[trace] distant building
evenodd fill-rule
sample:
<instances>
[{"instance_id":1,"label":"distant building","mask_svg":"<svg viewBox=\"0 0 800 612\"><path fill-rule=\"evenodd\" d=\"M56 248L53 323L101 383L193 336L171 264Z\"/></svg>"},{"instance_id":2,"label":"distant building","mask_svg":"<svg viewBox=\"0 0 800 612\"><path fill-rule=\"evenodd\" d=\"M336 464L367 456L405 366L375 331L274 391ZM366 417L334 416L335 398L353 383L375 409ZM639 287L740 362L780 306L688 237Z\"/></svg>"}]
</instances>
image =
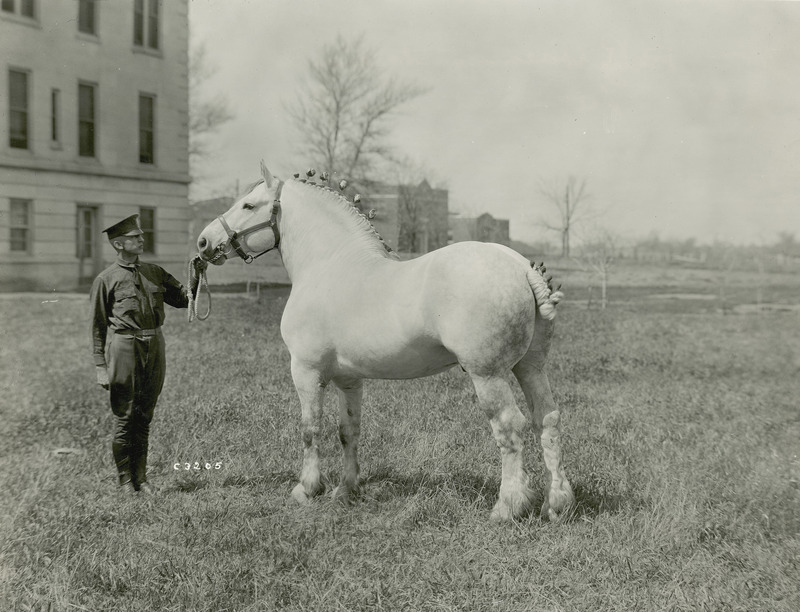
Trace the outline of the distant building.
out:
<instances>
[{"instance_id":1,"label":"distant building","mask_svg":"<svg viewBox=\"0 0 800 612\"><path fill-rule=\"evenodd\" d=\"M114 251L101 232L105 227L122 218L138 212L147 238L144 260L158 262L177 276L186 261L186 232L189 219L188 200L188 0L108 2L88 0L57 2L33 0L4 0L0 6L0 53L3 58L2 87L0 133L0 282L5 287L64 289L88 282L114 258Z\"/></svg>"},{"instance_id":2,"label":"distant building","mask_svg":"<svg viewBox=\"0 0 800 612\"><path fill-rule=\"evenodd\" d=\"M382 183L354 184L348 187L345 193L350 200L356 192L362 196L358 208L366 214L373 210L371 221L374 227L392 249L401 252L422 254L439 248L448 244L448 190L431 187L424 179L419 185L390 185Z\"/></svg>"},{"instance_id":3,"label":"distant building","mask_svg":"<svg viewBox=\"0 0 800 612\"><path fill-rule=\"evenodd\" d=\"M509 230L509 219L497 219L487 212L477 217L471 218L453 216L450 220L450 230L452 242L471 241L493 242L509 246L510 241Z\"/></svg>"}]
</instances>

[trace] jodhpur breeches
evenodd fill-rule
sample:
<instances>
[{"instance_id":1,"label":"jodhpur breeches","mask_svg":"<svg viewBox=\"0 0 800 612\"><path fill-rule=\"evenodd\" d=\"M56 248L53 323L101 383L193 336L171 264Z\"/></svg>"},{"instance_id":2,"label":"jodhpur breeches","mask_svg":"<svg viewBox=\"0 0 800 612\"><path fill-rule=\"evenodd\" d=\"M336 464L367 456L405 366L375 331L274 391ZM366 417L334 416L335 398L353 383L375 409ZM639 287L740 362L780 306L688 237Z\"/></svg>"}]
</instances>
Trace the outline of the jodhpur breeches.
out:
<instances>
[{"instance_id":1,"label":"jodhpur breeches","mask_svg":"<svg viewBox=\"0 0 800 612\"><path fill-rule=\"evenodd\" d=\"M112 337L109 349L109 375L111 408L117 420L112 450L121 485L131 480L137 489L146 479L146 471L149 431L156 403L163 386L165 374L165 343L160 328L155 335L144 337L132 337L116 334Z\"/></svg>"}]
</instances>

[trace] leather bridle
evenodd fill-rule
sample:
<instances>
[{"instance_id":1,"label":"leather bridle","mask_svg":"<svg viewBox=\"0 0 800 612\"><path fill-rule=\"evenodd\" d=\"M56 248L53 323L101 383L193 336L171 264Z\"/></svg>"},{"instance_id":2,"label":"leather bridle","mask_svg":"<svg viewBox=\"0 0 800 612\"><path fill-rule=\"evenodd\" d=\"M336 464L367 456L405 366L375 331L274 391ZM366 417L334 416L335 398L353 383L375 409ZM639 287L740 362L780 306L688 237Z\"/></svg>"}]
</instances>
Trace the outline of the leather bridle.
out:
<instances>
[{"instance_id":1,"label":"leather bridle","mask_svg":"<svg viewBox=\"0 0 800 612\"><path fill-rule=\"evenodd\" d=\"M269 220L238 231L233 231L225 220L222 214L218 218L228 237L227 241L216 247L217 254L208 261L212 264L221 257L227 257L233 251L247 263L251 263L254 259L279 247L280 241L280 236L277 223L277 218L280 207L280 200L283 184L281 180L278 185L272 207L271 215ZM273 246L261 252L253 253L245 251L241 240L246 236L266 228L271 228L275 238ZM246 240L243 244L246 248Z\"/></svg>"}]
</instances>

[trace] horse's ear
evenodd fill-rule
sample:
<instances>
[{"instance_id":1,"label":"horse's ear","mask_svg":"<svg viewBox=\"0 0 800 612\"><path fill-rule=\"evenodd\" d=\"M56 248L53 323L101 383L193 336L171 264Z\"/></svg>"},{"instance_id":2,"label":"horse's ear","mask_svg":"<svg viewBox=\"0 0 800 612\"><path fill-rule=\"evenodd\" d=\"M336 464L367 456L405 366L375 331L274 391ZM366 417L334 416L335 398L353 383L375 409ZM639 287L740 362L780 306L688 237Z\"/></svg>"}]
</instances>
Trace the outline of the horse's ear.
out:
<instances>
[{"instance_id":1,"label":"horse's ear","mask_svg":"<svg viewBox=\"0 0 800 612\"><path fill-rule=\"evenodd\" d=\"M269 189L276 187L279 181L274 177L267 168L265 163L263 159L261 161L261 172L267 186Z\"/></svg>"}]
</instances>

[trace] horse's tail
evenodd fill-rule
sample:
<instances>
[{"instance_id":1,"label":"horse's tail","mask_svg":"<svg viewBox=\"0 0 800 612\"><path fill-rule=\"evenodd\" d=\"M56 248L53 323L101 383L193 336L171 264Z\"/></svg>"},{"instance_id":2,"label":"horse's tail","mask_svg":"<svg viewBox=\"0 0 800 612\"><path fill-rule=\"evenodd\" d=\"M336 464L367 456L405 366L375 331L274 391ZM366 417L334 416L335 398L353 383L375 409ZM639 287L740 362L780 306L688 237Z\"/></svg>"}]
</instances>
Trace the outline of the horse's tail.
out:
<instances>
[{"instance_id":1,"label":"horse's tail","mask_svg":"<svg viewBox=\"0 0 800 612\"><path fill-rule=\"evenodd\" d=\"M545 276L546 269L543 263L538 265L531 261L531 267L527 272L527 279L533 292L537 306L537 312L540 317L548 321L553 321L555 317L557 304L562 300L564 296L559 287L553 292L550 282L552 279L551 275Z\"/></svg>"}]
</instances>

